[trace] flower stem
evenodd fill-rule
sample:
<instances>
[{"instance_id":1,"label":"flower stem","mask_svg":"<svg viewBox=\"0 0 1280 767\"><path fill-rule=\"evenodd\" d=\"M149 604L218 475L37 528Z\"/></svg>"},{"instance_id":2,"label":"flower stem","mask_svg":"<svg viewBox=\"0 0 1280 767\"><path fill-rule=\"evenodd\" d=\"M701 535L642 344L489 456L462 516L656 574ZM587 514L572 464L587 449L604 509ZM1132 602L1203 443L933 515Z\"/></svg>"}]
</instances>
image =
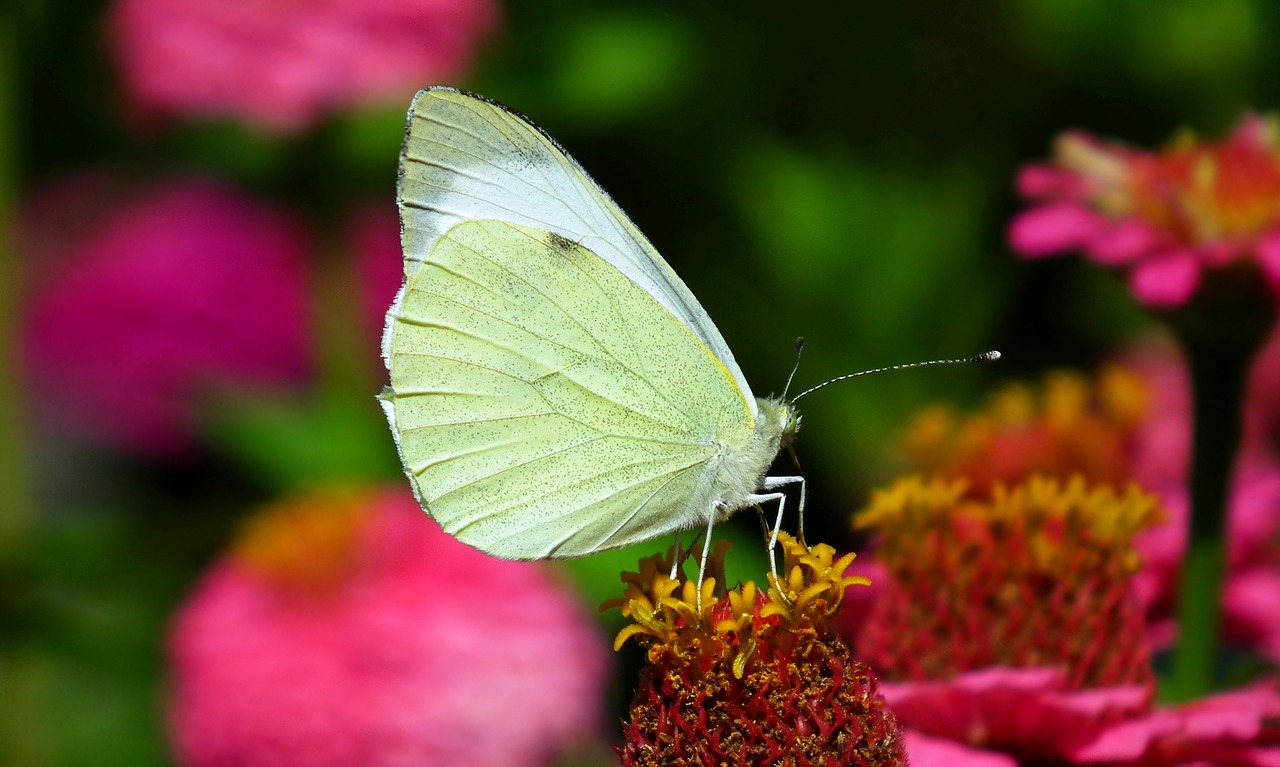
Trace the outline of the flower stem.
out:
<instances>
[{"instance_id":1,"label":"flower stem","mask_svg":"<svg viewBox=\"0 0 1280 767\"><path fill-rule=\"evenodd\" d=\"M1190 512L1187 549L1182 568L1178 602L1178 642L1173 652L1172 675L1163 696L1172 700L1186 700L1209 694L1218 682L1218 667L1221 600L1227 553L1227 531L1232 474L1243 431L1244 395L1251 361L1275 318L1274 302L1254 289L1244 291L1245 301L1240 290L1215 290L1207 284L1195 303L1169 317L1187 357L1192 385L1193 435L1189 490Z\"/></svg>"}]
</instances>

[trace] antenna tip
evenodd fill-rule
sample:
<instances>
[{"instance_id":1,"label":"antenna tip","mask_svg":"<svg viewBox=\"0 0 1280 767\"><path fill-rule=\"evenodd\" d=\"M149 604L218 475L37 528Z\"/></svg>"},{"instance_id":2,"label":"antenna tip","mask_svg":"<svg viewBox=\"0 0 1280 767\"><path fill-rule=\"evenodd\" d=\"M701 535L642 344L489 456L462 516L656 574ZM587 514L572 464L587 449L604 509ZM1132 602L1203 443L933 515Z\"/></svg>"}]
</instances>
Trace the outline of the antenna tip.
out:
<instances>
[{"instance_id":1,"label":"antenna tip","mask_svg":"<svg viewBox=\"0 0 1280 767\"><path fill-rule=\"evenodd\" d=\"M975 359L978 361L995 361L1001 359L1002 355L998 350L992 350L979 355Z\"/></svg>"}]
</instances>

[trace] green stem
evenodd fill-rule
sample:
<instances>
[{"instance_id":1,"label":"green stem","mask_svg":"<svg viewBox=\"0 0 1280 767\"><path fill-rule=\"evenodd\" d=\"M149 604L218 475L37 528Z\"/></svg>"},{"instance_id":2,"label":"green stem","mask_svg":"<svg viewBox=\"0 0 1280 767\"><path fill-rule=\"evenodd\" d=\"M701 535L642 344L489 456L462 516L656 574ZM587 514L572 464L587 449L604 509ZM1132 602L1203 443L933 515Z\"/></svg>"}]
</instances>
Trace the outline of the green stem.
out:
<instances>
[{"instance_id":1,"label":"green stem","mask_svg":"<svg viewBox=\"0 0 1280 767\"><path fill-rule=\"evenodd\" d=\"M1163 697L1173 700L1189 700L1212 692L1220 681L1218 671L1222 591L1227 557L1227 529L1233 468L1242 437L1244 396L1251 360L1273 322L1275 310L1271 298L1256 291L1257 281L1245 287L1233 279L1229 287L1221 282L1205 285L1194 304L1170 316L1171 323L1182 344L1190 369L1193 409L1193 438L1188 494L1189 503L1188 544L1181 574L1178 604L1178 642L1173 652L1172 675Z\"/></svg>"}]
</instances>

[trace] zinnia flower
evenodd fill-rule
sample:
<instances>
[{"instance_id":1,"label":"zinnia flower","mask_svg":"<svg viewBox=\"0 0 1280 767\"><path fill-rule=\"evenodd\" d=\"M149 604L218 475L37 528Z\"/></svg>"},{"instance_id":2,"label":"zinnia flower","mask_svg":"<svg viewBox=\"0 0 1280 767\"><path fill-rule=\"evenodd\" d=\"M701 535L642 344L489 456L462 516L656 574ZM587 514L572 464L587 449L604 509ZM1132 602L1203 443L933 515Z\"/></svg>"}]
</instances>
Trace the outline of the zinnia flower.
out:
<instances>
[{"instance_id":1,"label":"zinnia flower","mask_svg":"<svg viewBox=\"0 0 1280 767\"><path fill-rule=\"evenodd\" d=\"M189 447L201 397L217 389L298 384L308 368L306 236L298 222L289 215L224 184L206 180L176 180L145 187L127 187L104 176L84 176L51 189L34 200L23 217L24 251L34 283L25 321L25 354L33 390L49 417L96 439L159 455Z\"/></svg>"},{"instance_id":2,"label":"zinnia flower","mask_svg":"<svg viewBox=\"0 0 1280 767\"><path fill-rule=\"evenodd\" d=\"M1280 130L1275 120L1248 114L1227 139L1213 144L1186 133L1161 152L1153 153L1103 141L1075 131L1057 139L1053 162L1024 167L1017 180L1018 191L1035 205L1010 223L1009 239L1013 248L1026 257L1039 257L1079 249L1098 264L1127 270L1132 291L1141 303L1157 307L1180 307L1196 292L1208 271L1239 287L1249 285L1258 275L1280 293Z\"/></svg>"},{"instance_id":3,"label":"zinnia flower","mask_svg":"<svg viewBox=\"0 0 1280 767\"><path fill-rule=\"evenodd\" d=\"M297 498L267 509L249 525L233 549L210 569L178 612L170 639L172 690L169 714L177 762L185 767L223 767L252 764L286 767L551 765L558 756L598 737L608 660L603 640L568 590L543 565L496 560L455 541L424 516L406 491L339 490Z\"/></svg>"},{"instance_id":4,"label":"zinnia flower","mask_svg":"<svg viewBox=\"0 0 1280 767\"><path fill-rule=\"evenodd\" d=\"M1120 354L1121 365L1106 365L1091 379L1078 372L1054 371L1036 385L1010 383L995 393L982 411L961 415L944 406L929 407L915 418L902 439L902 452L912 469L927 475L965 479L968 494L983 497L995 483L1017 484L1036 474L1067 480L1074 476L1119 488L1134 481L1159 498L1165 519L1138 535L1134 542L1144 566L1135 576L1135 589L1146 608L1152 637L1161 646L1169 644L1176 634L1171 619L1180 564L1187 545L1186 473L1190 448L1190 400L1188 379L1176 352L1166 345L1148 344ZM1223 634L1238 645L1280 660L1280 583L1280 469L1270 447L1270 435L1247 428L1230 503L1228 566L1223 601ZM1254 370L1249 412L1270 412L1272 393L1264 386L1273 354L1267 353ZM846 612L846 622L864 620L866 612Z\"/></svg>"},{"instance_id":5,"label":"zinnia flower","mask_svg":"<svg viewBox=\"0 0 1280 767\"><path fill-rule=\"evenodd\" d=\"M626 744L620 751L623 765L702 766L728 764L753 765L893 767L906 764L900 730L878 691L877 678L854 657L831 627L847 587L867 581L844 574L854 555L834 560L834 550L823 544L810 548L784 534L778 538L784 552L783 575L764 594L751 582L727 592L723 586L723 557L728 545L723 541L708 560L711 574L699 588L681 575L670 579L673 552L641 560L639 573L623 573L626 595L609 603L635 622L618 635L615 648L634 637L646 649L647 661L625 726Z\"/></svg>"},{"instance_id":6,"label":"zinnia flower","mask_svg":"<svg viewBox=\"0 0 1280 767\"><path fill-rule=\"evenodd\" d=\"M986 498L966 493L965 480L907 478L876 494L857 524L877 534L876 557L885 573L854 646L882 676L884 695L905 728L909 756L916 767L1079 765L1274 765L1280 757L1280 698L1272 685L1212 697L1177 708L1152 710L1153 675L1141 606L1129 580L1139 563L1133 539L1159 516L1155 499L1133 486L1119 492L1105 485L1091 487L1080 477L1064 483L1038 477L1011 488L996 484Z\"/></svg>"},{"instance_id":7,"label":"zinnia flower","mask_svg":"<svg viewBox=\"0 0 1280 767\"><path fill-rule=\"evenodd\" d=\"M420 86L457 77L468 68L479 39L496 27L499 12L492 0L276 0L272 2L227 3L220 0L117 0L109 14L109 43L120 67L127 96L144 112L193 118L232 117L268 129L295 130L308 126L324 114L357 105L386 102L405 103Z\"/></svg>"}]
</instances>

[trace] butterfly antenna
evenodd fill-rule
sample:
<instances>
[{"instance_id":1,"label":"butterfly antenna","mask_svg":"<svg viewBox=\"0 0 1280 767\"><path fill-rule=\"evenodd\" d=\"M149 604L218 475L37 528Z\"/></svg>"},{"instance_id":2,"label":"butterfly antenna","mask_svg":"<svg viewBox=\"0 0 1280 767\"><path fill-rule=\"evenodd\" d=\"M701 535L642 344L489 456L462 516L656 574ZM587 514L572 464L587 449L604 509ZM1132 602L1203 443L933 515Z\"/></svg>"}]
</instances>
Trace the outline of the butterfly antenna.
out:
<instances>
[{"instance_id":1,"label":"butterfly antenna","mask_svg":"<svg viewBox=\"0 0 1280 767\"><path fill-rule=\"evenodd\" d=\"M828 385L841 381L870 374L920 367L938 365L965 364L969 363L994 361L1000 359L1001 355L999 351L992 350L975 356L963 358L936 360L899 364L843 375L824 382L804 391L790 401L794 403L805 396Z\"/></svg>"},{"instance_id":2,"label":"butterfly antenna","mask_svg":"<svg viewBox=\"0 0 1280 767\"><path fill-rule=\"evenodd\" d=\"M786 394L791 385L800 363L801 354L805 343L805 337L798 337L795 343L795 362L786 382L782 395L782 400L786 401Z\"/></svg>"}]
</instances>

